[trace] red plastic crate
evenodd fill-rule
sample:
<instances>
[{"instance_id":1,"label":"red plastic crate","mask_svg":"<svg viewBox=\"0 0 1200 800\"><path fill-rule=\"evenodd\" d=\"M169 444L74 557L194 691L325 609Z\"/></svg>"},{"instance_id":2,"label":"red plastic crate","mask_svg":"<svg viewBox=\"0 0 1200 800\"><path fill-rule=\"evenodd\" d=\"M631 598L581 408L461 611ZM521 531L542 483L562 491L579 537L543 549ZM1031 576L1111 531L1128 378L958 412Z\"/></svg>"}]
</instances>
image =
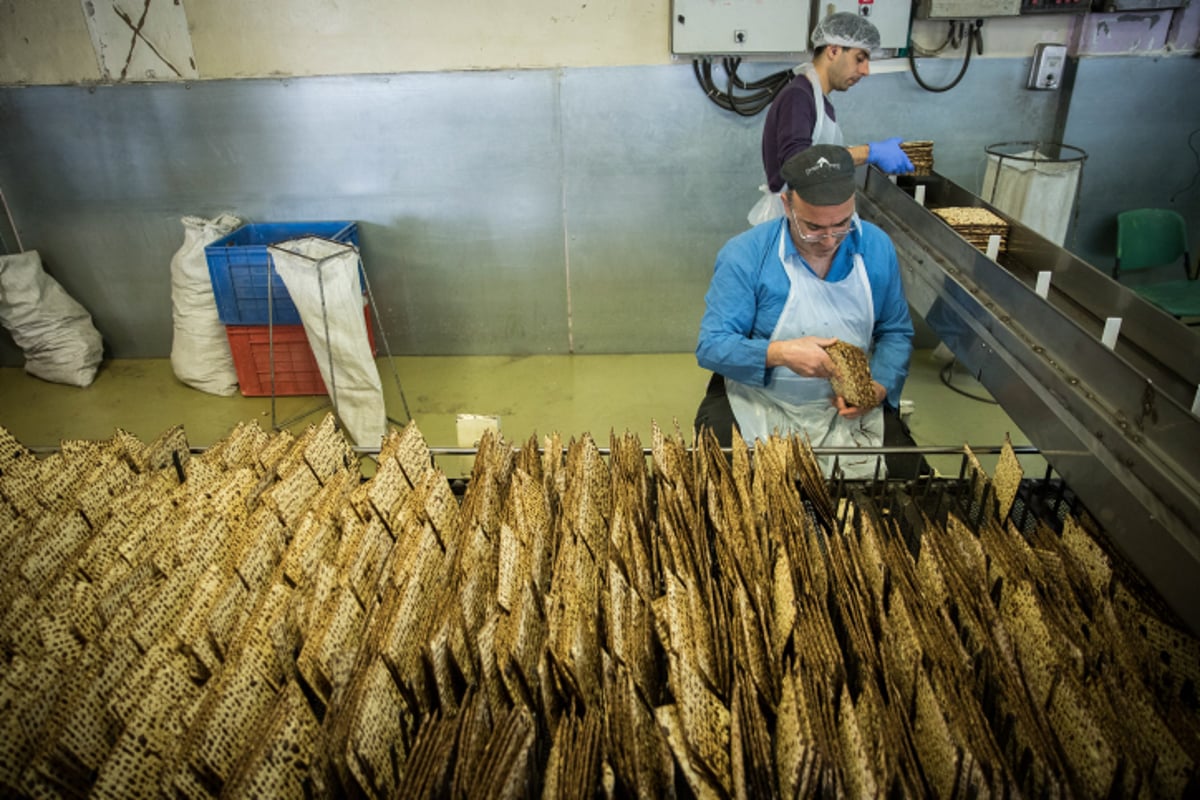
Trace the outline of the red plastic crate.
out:
<instances>
[{"instance_id":1,"label":"red plastic crate","mask_svg":"<svg viewBox=\"0 0 1200 800\"><path fill-rule=\"evenodd\" d=\"M227 325L226 329L241 393L245 396L272 396L271 339L273 335L274 359L274 396L320 395L328 393L315 358L302 325L275 325L272 330L266 325ZM368 336L372 354L377 353L369 308L364 306Z\"/></svg>"}]
</instances>

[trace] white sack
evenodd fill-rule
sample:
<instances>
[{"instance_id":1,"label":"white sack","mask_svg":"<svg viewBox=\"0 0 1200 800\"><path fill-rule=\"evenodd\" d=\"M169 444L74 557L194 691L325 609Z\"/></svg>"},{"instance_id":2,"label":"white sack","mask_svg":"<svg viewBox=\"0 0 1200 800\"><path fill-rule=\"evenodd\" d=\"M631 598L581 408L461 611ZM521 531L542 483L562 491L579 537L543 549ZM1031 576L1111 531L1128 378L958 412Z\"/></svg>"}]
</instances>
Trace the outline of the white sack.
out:
<instances>
[{"instance_id":1,"label":"white sack","mask_svg":"<svg viewBox=\"0 0 1200 800\"><path fill-rule=\"evenodd\" d=\"M1065 241L1070 223L1082 166L1080 161L1053 161L1036 151L1027 151L1016 155L1002 158L989 153L982 194L992 205L1011 216L1055 244L1062 245Z\"/></svg>"},{"instance_id":2,"label":"white sack","mask_svg":"<svg viewBox=\"0 0 1200 800\"><path fill-rule=\"evenodd\" d=\"M268 247L271 259L300 315L308 340L342 426L358 446L379 447L386 432L387 419L381 383L368 338L358 270L358 251L351 245L314 237L304 237Z\"/></svg>"},{"instance_id":3,"label":"white sack","mask_svg":"<svg viewBox=\"0 0 1200 800\"><path fill-rule=\"evenodd\" d=\"M237 391L238 381L229 343L224 326L220 321L205 254L205 246L234 231L242 224L240 218L224 214L211 220L195 216L183 216L184 242L171 259L172 306L174 327L171 355L171 364L176 377L188 386L216 395L229 396Z\"/></svg>"},{"instance_id":4,"label":"white sack","mask_svg":"<svg viewBox=\"0 0 1200 800\"><path fill-rule=\"evenodd\" d=\"M0 257L0 321L26 356L25 369L29 374L48 381L84 387L92 383L103 355L103 342L87 310L69 295L56 280L44 272L37 250Z\"/></svg>"}]
</instances>

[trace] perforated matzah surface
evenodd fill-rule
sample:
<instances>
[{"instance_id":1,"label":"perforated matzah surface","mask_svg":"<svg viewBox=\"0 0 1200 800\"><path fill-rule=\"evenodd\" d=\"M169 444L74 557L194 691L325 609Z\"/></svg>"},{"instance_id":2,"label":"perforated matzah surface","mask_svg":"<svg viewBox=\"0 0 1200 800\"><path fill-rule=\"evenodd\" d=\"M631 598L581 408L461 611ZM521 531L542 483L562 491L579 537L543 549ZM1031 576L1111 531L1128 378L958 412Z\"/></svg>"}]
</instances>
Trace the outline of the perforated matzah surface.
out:
<instances>
[{"instance_id":1,"label":"perforated matzah surface","mask_svg":"<svg viewBox=\"0 0 1200 800\"><path fill-rule=\"evenodd\" d=\"M589 434L514 447L487 434L465 495L454 495L415 426L388 433L373 478L364 480L330 417L298 436L237 428L225 442L184 462L162 456L187 445L173 432L147 448L124 433L107 442L74 442L52 457L36 460L0 431L0 607L0 794L7 796L527 797L532 796L1183 796L1197 784L1199 641L1176 624L1106 547L1086 513L1029 514L1030 496L1013 453L1003 453L994 479L972 462L966 479L940 495L907 485L827 485L805 441L774 438L750 452L740 441L730 454L655 427L649 458L634 436L610 436L607 456Z\"/></svg>"}]
</instances>

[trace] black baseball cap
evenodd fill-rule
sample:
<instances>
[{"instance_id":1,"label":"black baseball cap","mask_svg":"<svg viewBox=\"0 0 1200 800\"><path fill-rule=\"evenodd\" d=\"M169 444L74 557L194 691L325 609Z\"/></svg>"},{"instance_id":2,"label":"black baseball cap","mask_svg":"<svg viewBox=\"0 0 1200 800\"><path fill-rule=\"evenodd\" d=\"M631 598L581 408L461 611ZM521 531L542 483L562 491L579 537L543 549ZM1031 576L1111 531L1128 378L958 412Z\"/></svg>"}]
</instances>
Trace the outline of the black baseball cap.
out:
<instances>
[{"instance_id":1,"label":"black baseball cap","mask_svg":"<svg viewBox=\"0 0 1200 800\"><path fill-rule=\"evenodd\" d=\"M787 160L780 171L788 189L795 191L807 204L818 206L840 205L853 196L856 190L854 161L847 148L836 145L814 145Z\"/></svg>"}]
</instances>

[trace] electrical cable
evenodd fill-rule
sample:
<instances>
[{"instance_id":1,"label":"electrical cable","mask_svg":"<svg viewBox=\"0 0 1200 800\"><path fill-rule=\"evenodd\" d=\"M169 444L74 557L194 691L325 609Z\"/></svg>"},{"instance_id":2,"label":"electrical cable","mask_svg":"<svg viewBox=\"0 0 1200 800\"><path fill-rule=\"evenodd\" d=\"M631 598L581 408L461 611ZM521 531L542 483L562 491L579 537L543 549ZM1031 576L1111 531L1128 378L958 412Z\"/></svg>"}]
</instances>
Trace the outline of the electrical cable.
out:
<instances>
[{"instance_id":1,"label":"electrical cable","mask_svg":"<svg viewBox=\"0 0 1200 800\"><path fill-rule=\"evenodd\" d=\"M766 88L771 88L781 80L786 83L795 72L790 69L777 72L755 81L747 82L743 81L737 73L742 61L741 57L724 57L722 61L722 65L737 88L745 90L754 90Z\"/></svg>"},{"instance_id":2,"label":"electrical cable","mask_svg":"<svg viewBox=\"0 0 1200 800\"><path fill-rule=\"evenodd\" d=\"M998 406L998 402L994 399L973 394L955 386L952 383L952 378L953 370L956 360L951 360L940 370L940 376L942 383L953 391L974 400Z\"/></svg>"},{"instance_id":3,"label":"electrical cable","mask_svg":"<svg viewBox=\"0 0 1200 800\"><path fill-rule=\"evenodd\" d=\"M951 20L949 24L950 26L950 32L948 38L948 42L951 48L957 50L962 41L963 29L963 22Z\"/></svg>"},{"instance_id":4,"label":"electrical cable","mask_svg":"<svg viewBox=\"0 0 1200 800\"><path fill-rule=\"evenodd\" d=\"M956 77L947 85L938 87L929 85L921 77L918 70L915 53L916 47L911 45L908 49L908 58L912 75L920 87L930 92L945 92L955 87L964 77L970 62L973 49L982 56L983 48L982 35L981 30L984 20L978 19L967 25L965 44L965 55L960 69ZM961 39L961 24L956 28L953 19L950 23L951 31L948 41L956 48L958 43ZM910 35L910 45L912 44Z\"/></svg>"},{"instance_id":5,"label":"electrical cable","mask_svg":"<svg viewBox=\"0 0 1200 800\"><path fill-rule=\"evenodd\" d=\"M790 70L781 71L758 81L746 83L736 74L741 59L725 59L723 65L727 74L726 87L724 91L718 88L712 74L712 59L701 59L693 62L694 70L698 81L711 101L723 109L745 116L752 116L760 112L770 104L774 97L793 76ZM738 96L734 89L751 90L750 95Z\"/></svg>"},{"instance_id":6,"label":"electrical cable","mask_svg":"<svg viewBox=\"0 0 1200 800\"><path fill-rule=\"evenodd\" d=\"M722 66L726 74L725 89L718 88L713 76L713 58L693 59L693 72L705 95L720 108L748 117L756 115L769 106L773 99L791 80L796 73L791 69L778 71L758 80L745 81L737 74L742 59L727 57L722 60Z\"/></svg>"}]
</instances>

